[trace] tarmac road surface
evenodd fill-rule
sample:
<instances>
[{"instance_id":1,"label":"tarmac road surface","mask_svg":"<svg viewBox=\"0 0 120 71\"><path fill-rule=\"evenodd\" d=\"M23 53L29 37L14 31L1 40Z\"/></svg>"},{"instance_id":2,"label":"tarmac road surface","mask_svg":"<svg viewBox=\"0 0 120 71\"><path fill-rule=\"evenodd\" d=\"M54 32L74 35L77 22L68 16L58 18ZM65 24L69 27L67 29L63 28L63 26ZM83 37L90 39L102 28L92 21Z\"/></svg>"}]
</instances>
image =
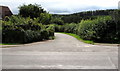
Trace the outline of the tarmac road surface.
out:
<instances>
[{"instance_id":1,"label":"tarmac road surface","mask_svg":"<svg viewBox=\"0 0 120 71\"><path fill-rule=\"evenodd\" d=\"M118 67L118 48L117 46L93 45L84 43L71 36L64 34L59 33L55 33L56 38L53 40L38 42L24 45L16 47L2 48L2 68L5 69L117 69Z\"/></svg>"}]
</instances>

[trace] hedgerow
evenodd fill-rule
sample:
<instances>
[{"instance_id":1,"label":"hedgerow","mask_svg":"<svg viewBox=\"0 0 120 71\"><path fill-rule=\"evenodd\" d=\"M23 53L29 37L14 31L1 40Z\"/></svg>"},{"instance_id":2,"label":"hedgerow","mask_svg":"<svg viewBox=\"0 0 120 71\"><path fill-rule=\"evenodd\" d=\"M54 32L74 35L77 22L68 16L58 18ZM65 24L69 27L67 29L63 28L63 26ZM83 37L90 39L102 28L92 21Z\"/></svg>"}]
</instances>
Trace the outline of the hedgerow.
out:
<instances>
[{"instance_id":1,"label":"hedgerow","mask_svg":"<svg viewBox=\"0 0 120 71\"><path fill-rule=\"evenodd\" d=\"M115 43L119 43L120 41L120 26L117 25L120 25L120 24L119 20L116 24L116 21L111 18L113 17L109 16L98 16L97 18L92 20L90 19L86 20L82 20L81 22L77 24L71 23L72 24L59 25L55 25L55 31L58 32L62 32L73 33L79 35L82 39L87 40L91 40L95 42Z\"/></svg>"},{"instance_id":2,"label":"hedgerow","mask_svg":"<svg viewBox=\"0 0 120 71\"><path fill-rule=\"evenodd\" d=\"M28 43L37 41L46 40L50 38L48 37L54 37L54 29L53 25L47 25L47 28L46 25L42 25L41 23L38 23L38 21L34 19L30 19L28 16L28 18L24 18L15 16L11 16L13 17L6 19L8 20L2 21L2 34L3 38L2 36L3 43Z\"/></svg>"},{"instance_id":3,"label":"hedgerow","mask_svg":"<svg viewBox=\"0 0 120 71\"><path fill-rule=\"evenodd\" d=\"M80 37L81 35L81 38L88 40L92 40L96 42L101 42L116 43L120 41L120 40L117 33L115 32L119 31L120 31L120 30L117 30L116 27L117 25L114 20L111 20L113 19L109 16L104 16L106 17L98 17L97 19L93 20L82 20L80 24L79 22L78 32L77 33Z\"/></svg>"}]
</instances>

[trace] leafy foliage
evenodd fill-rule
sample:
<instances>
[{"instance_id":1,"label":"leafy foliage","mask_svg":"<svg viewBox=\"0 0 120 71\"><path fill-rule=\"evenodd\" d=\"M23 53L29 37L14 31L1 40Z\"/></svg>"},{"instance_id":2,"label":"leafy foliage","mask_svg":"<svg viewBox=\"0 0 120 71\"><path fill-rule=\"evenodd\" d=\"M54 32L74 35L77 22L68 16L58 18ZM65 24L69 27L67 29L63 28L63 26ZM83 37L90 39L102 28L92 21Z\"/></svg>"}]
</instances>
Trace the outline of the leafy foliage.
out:
<instances>
[{"instance_id":1,"label":"leafy foliage","mask_svg":"<svg viewBox=\"0 0 120 71\"><path fill-rule=\"evenodd\" d=\"M109 9L111 10L100 10L92 11L88 11L76 13L65 15L60 15L54 14L53 17L61 18L61 21L62 19L64 23L78 23L82 21L80 20L84 20L91 19L92 20L97 18L97 16L106 16L110 14L112 12L117 11L113 9Z\"/></svg>"},{"instance_id":2,"label":"leafy foliage","mask_svg":"<svg viewBox=\"0 0 120 71\"><path fill-rule=\"evenodd\" d=\"M3 40L2 38L4 44L5 43L28 43L37 41L46 40L50 38L48 37L54 37L54 27L51 25L47 25L47 28L46 25L41 25L43 24L39 23L38 22L34 17L34 21L33 19L30 19L30 17L26 18L23 18L19 16L18 17L16 16L11 16L13 17L9 18L10 19L6 21L2 21L2 28L3 32L2 30Z\"/></svg>"},{"instance_id":3,"label":"leafy foliage","mask_svg":"<svg viewBox=\"0 0 120 71\"><path fill-rule=\"evenodd\" d=\"M52 17L51 22L51 24L64 25L64 23L62 19L57 17Z\"/></svg>"},{"instance_id":4,"label":"leafy foliage","mask_svg":"<svg viewBox=\"0 0 120 71\"><path fill-rule=\"evenodd\" d=\"M55 31L58 32L63 32L72 33L76 33L77 29L76 26L77 28L77 24L73 23L69 24L61 25L55 25Z\"/></svg>"},{"instance_id":5,"label":"leafy foliage","mask_svg":"<svg viewBox=\"0 0 120 71\"><path fill-rule=\"evenodd\" d=\"M73 33L79 35L76 37L80 36L83 39L87 40L91 40L97 42L104 42L115 43L119 43L120 41L120 10L101 10L91 11L76 13L68 15L58 15L54 14L52 15L46 12L40 5L34 4L35 5L30 4L28 5L24 5L19 7L19 15L21 16L16 16L8 17L6 16L2 22L2 26L3 34L2 32L3 38L3 42L8 43L26 43L38 41L43 40L51 39L51 37L54 37L54 31L58 32L62 32ZM53 25L48 25L50 24L55 24Z\"/></svg>"},{"instance_id":6,"label":"leafy foliage","mask_svg":"<svg viewBox=\"0 0 120 71\"><path fill-rule=\"evenodd\" d=\"M119 23L118 21L116 25L115 19L114 21L111 16L98 16L97 18L92 20L90 19L86 20L82 20L79 24L74 24L74 23L62 25L55 25L55 31L58 32L62 32L73 33L79 35L82 39L86 40L90 40L96 42L100 42L115 43L119 43L120 41L120 32L119 34L120 30L120 27L119 28L118 24L120 25L120 21ZM117 30L116 28L117 26Z\"/></svg>"},{"instance_id":7,"label":"leafy foliage","mask_svg":"<svg viewBox=\"0 0 120 71\"><path fill-rule=\"evenodd\" d=\"M51 14L45 13L41 13L39 17L37 18L39 23L41 23L45 25L51 24L50 23L52 16Z\"/></svg>"},{"instance_id":8,"label":"leafy foliage","mask_svg":"<svg viewBox=\"0 0 120 71\"><path fill-rule=\"evenodd\" d=\"M110 16L107 16L103 17L98 17L97 19L93 20L82 20L80 24L79 22L78 33L77 33L80 37L81 35L81 38L89 40L92 40L98 42L105 42L112 43L116 43L120 41L120 39L117 38L119 38L116 33L116 26L117 26Z\"/></svg>"},{"instance_id":9,"label":"leafy foliage","mask_svg":"<svg viewBox=\"0 0 120 71\"><path fill-rule=\"evenodd\" d=\"M35 4L36 5L30 4L28 5L23 5L19 7L19 14L23 17L25 17L36 18L40 16L40 13L45 13L44 9L39 5Z\"/></svg>"}]
</instances>

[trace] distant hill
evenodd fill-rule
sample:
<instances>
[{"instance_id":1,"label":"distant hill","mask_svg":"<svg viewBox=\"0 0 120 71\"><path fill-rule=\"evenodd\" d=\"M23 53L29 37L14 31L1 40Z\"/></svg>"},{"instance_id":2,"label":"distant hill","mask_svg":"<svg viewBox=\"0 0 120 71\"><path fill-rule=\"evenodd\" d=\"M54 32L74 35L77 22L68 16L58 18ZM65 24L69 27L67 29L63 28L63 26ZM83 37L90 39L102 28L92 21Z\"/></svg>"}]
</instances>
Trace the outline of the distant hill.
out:
<instances>
[{"instance_id":1,"label":"distant hill","mask_svg":"<svg viewBox=\"0 0 120 71\"><path fill-rule=\"evenodd\" d=\"M97 17L95 16L102 16L111 15L109 14L116 10L118 9L110 9L108 10L100 10L92 11L88 11L76 13L64 15L53 14L53 17L60 17L64 22L65 23L78 23L83 19L93 19Z\"/></svg>"}]
</instances>

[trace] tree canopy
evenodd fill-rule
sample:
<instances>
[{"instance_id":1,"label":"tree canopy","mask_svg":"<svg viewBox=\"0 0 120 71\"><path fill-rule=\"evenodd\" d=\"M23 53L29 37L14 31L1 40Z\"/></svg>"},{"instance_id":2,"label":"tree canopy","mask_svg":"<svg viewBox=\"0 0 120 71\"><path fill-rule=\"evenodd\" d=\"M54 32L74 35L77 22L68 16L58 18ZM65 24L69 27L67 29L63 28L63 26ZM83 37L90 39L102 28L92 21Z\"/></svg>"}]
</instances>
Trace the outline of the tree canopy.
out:
<instances>
[{"instance_id":1,"label":"tree canopy","mask_svg":"<svg viewBox=\"0 0 120 71\"><path fill-rule=\"evenodd\" d=\"M25 17L36 18L40 16L40 13L45 13L46 11L40 6L42 5L33 4L35 5L31 4L25 5L26 4L23 5L17 8L19 8L19 15L22 15L20 16Z\"/></svg>"}]
</instances>

